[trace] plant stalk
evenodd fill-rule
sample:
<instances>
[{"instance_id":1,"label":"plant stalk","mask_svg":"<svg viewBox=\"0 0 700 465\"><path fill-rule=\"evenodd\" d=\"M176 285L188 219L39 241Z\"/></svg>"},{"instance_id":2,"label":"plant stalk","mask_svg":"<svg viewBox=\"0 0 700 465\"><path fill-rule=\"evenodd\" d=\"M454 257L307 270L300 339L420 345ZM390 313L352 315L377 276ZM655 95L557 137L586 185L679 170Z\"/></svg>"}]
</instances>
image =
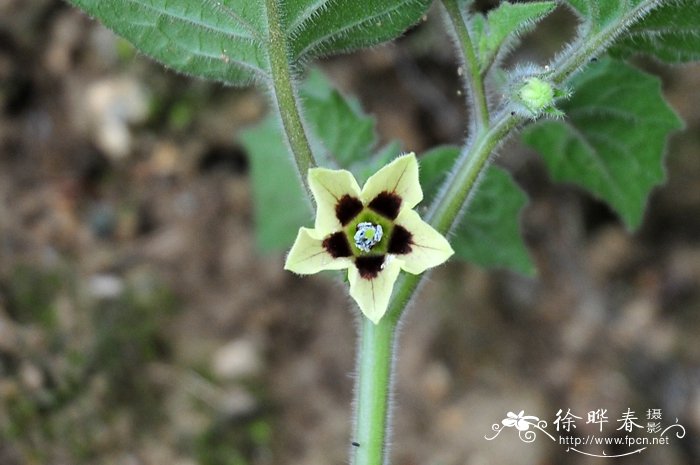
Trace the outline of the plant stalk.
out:
<instances>
[{"instance_id":1,"label":"plant stalk","mask_svg":"<svg viewBox=\"0 0 700 465\"><path fill-rule=\"evenodd\" d=\"M362 314L360 332L358 362L359 377L356 388L356 413L354 429L352 465L382 465L388 458L387 440L393 366L393 355L396 333L396 322L384 317L376 326Z\"/></svg>"},{"instance_id":2,"label":"plant stalk","mask_svg":"<svg viewBox=\"0 0 700 465\"><path fill-rule=\"evenodd\" d=\"M513 129L524 121L523 117L506 113L502 113L481 137L474 138L472 143L464 147L455 165L439 193L432 203L424 219L443 235L447 235L458 224L458 220L461 214L466 207L478 183L480 177L489 163L489 158L497 146L504 141ZM387 313L384 319L389 319L394 322L398 322L426 274L414 275L403 273L397 281Z\"/></svg>"},{"instance_id":3,"label":"plant stalk","mask_svg":"<svg viewBox=\"0 0 700 465\"><path fill-rule=\"evenodd\" d=\"M619 21L610 24L597 33L591 35L582 33L567 49L567 53L559 55L550 66L551 70L549 77L554 84L562 84L577 71L588 63L591 59L604 52L611 43L622 33L633 24L637 22L652 10L664 2L661 0L645 0L624 13Z\"/></svg>"},{"instance_id":4,"label":"plant stalk","mask_svg":"<svg viewBox=\"0 0 700 465\"><path fill-rule=\"evenodd\" d=\"M269 27L269 53L272 81L271 89L274 103L281 120L286 140L293 155L299 175L305 188L309 192L307 173L309 169L317 165L304 126L300 110L300 103L295 90L292 71L288 54L288 47L286 34L282 29L281 14L279 10L278 0L265 0Z\"/></svg>"},{"instance_id":5,"label":"plant stalk","mask_svg":"<svg viewBox=\"0 0 700 465\"><path fill-rule=\"evenodd\" d=\"M469 74L467 81L475 112L476 130L477 134L482 132L489 124L489 114L488 105L480 68L475 49L468 30L466 21L462 14L457 0L441 0L454 29L455 34L459 43L459 47L462 54L462 59L466 67Z\"/></svg>"},{"instance_id":6,"label":"plant stalk","mask_svg":"<svg viewBox=\"0 0 700 465\"><path fill-rule=\"evenodd\" d=\"M352 463L356 465L381 465L387 454L385 447L378 447L379 441L387 441L387 420L389 413L387 405L378 403L388 402L391 372L385 372L387 365L390 369L395 332L386 332L388 328L395 328L427 274L415 275L402 273L396 283L388 311L376 327L363 317L358 378L358 405L355 432L356 436L372 446L366 453L359 453L363 445L361 441ZM433 202L425 219L442 234L448 234L458 223L460 216L468 204L482 174L489 165L491 154L526 118L504 111L491 123L484 103L479 103L481 94L485 97L483 86L474 54L474 50L455 0L442 0L454 26L466 62L469 66L471 79L469 83L481 128L463 149L453 171L444 182L439 194ZM550 77L554 83L561 84L567 80L592 58L598 54L622 31L657 5L659 0L647 0L633 9L615 26L608 26L592 37L581 39L579 46L568 48L569 52L555 60ZM371 352L376 350L385 358L383 369L377 370L374 364L378 362ZM379 389L379 394L367 394L367 390ZM378 410L374 413L369 411L373 406ZM374 341L375 347L364 341Z\"/></svg>"},{"instance_id":7,"label":"plant stalk","mask_svg":"<svg viewBox=\"0 0 700 465\"><path fill-rule=\"evenodd\" d=\"M446 234L457 225L460 215L466 207L484 169L488 167L488 159L499 143L507 139L515 128L527 120L523 117L502 112L482 135L472 138L472 142L464 147L452 173L444 182L439 194L433 202L425 219L441 233ZM620 21L610 25L593 35L581 38L551 65L552 71L549 77L554 83L560 84L565 82L592 58L598 55L612 40L654 8L660 4L660 0L646 0L624 14ZM414 275L402 273L395 285L390 305L385 318L389 318L393 321L399 321L406 308L410 303L426 274ZM455 0L442 0L446 3ZM469 52L463 51L465 55Z\"/></svg>"},{"instance_id":8,"label":"plant stalk","mask_svg":"<svg viewBox=\"0 0 700 465\"><path fill-rule=\"evenodd\" d=\"M388 445L391 389L396 331L398 323L426 274L414 275L403 273L397 281L387 314L375 325L365 317L361 316L356 388L356 406L352 460L352 465L380 465L388 463ZM465 145L455 166L430 208L426 220L442 234L448 234L457 224L489 162L492 153L526 118L503 111L491 122L482 75L466 22L457 0L441 0L452 24L469 77L467 83L475 116L475 132L469 144ZM281 27L278 0L265 0L270 30L269 43L272 80L272 94L281 119L285 135L303 183L308 190L306 174L316 163L304 127L289 61L286 37ZM563 83L589 60L601 52L620 33L660 3L660 0L645 0L623 16L621 20L588 37L582 37L561 56L557 58L548 77L556 84Z\"/></svg>"},{"instance_id":9,"label":"plant stalk","mask_svg":"<svg viewBox=\"0 0 700 465\"><path fill-rule=\"evenodd\" d=\"M396 328L403 312L419 283L421 278L416 275L404 274L395 288L394 297L386 315L376 325L363 316L360 331L358 378L356 390L356 413L354 439L355 447L352 465L381 465L388 462L386 443L388 439L388 425L393 367L393 351L395 344ZM519 121L519 117L509 116L500 119L498 124L483 137L477 140L469 151L473 156L461 157L457 169L452 172L449 187L440 193L428 215L436 229L445 235L450 230L468 196L473 189L494 148Z\"/></svg>"}]
</instances>

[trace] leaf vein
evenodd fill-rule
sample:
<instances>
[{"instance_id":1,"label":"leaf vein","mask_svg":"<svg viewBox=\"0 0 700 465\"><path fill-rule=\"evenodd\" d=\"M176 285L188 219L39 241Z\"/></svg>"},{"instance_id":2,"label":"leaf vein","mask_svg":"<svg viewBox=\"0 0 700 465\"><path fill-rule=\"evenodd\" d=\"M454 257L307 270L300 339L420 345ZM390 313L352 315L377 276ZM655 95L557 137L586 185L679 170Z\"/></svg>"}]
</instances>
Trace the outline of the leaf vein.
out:
<instances>
[{"instance_id":1,"label":"leaf vein","mask_svg":"<svg viewBox=\"0 0 700 465\"><path fill-rule=\"evenodd\" d=\"M190 17L183 16L176 14L172 11L166 9L158 8L143 1L139 0L125 0L128 2L137 5L166 17L168 17L180 22L205 29L214 32L223 34L232 39L237 40L243 39L255 42L257 37L255 37L239 33L235 31L214 27L213 25L200 21Z\"/></svg>"},{"instance_id":2,"label":"leaf vein","mask_svg":"<svg viewBox=\"0 0 700 465\"><path fill-rule=\"evenodd\" d=\"M310 43L299 52L299 56L303 56L311 51L322 47L322 44L328 40L346 33L367 23L374 21L378 18L390 15L406 5L414 2L416 0L403 0L402 2L389 8L370 16L357 21L354 21L338 29L332 31L318 38Z\"/></svg>"}]
</instances>

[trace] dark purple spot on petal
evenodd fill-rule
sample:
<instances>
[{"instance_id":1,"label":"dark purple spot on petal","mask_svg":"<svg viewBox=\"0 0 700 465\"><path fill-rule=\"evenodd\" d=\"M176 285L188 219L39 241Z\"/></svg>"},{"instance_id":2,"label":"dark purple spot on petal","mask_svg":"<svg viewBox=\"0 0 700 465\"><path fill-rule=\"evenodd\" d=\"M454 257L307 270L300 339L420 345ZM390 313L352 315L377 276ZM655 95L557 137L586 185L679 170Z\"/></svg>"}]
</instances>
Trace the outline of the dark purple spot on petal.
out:
<instances>
[{"instance_id":1,"label":"dark purple spot on petal","mask_svg":"<svg viewBox=\"0 0 700 465\"><path fill-rule=\"evenodd\" d=\"M395 225L392 231L390 241L389 240L388 252L392 254L407 254L411 252L412 234L403 227L399 225Z\"/></svg>"},{"instance_id":2,"label":"dark purple spot on petal","mask_svg":"<svg viewBox=\"0 0 700 465\"><path fill-rule=\"evenodd\" d=\"M352 255L351 249L346 236L343 232L336 232L326 237L322 243L323 246L328 253L334 258L348 257Z\"/></svg>"},{"instance_id":3,"label":"dark purple spot on petal","mask_svg":"<svg viewBox=\"0 0 700 465\"><path fill-rule=\"evenodd\" d=\"M347 225L351 221L363 210L363 206L360 200L356 198L346 194L337 202L335 210L337 218L343 226Z\"/></svg>"},{"instance_id":4,"label":"dark purple spot on petal","mask_svg":"<svg viewBox=\"0 0 700 465\"><path fill-rule=\"evenodd\" d=\"M377 195L368 205L370 209L390 219L395 219L398 215L402 201L401 197L397 194L384 191Z\"/></svg>"},{"instance_id":5,"label":"dark purple spot on petal","mask_svg":"<svg viewBox=\"0 0 700 465\"><path fill-rule=\"evenodd\" d=\"M356 257L355 264L361 277L365 279L373 279L378 275L382 268L384 261L384 255L377 256L368 256Z\"/></svg>"}]
</instances>

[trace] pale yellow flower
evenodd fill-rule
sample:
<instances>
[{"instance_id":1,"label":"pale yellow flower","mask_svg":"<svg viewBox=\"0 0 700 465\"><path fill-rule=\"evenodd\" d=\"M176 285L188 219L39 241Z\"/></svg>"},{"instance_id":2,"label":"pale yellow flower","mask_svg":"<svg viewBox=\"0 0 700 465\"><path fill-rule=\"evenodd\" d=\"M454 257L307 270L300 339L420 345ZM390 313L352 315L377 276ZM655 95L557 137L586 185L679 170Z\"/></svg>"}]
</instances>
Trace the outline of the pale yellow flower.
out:
<instances>
[{"instance_id":1,"label":"pale yellow flower","mask_svg":"<svg viewBox=\"0 0 700 465\"><path fill-rule=\"evenodd\" d=\"M312 274L324 270L338 270L347 268L351 295L367 318L377 324L387 310L394 284L401 269L415 275L446 261L454 252L446 239L422 219L413 209L423 198L418 175L418 163L413 152L397 158L370 177L361 190L352 174L345 170L314 168L308 171L309 185L316 202L317 210L314 229L301 228L286 260L285 269L301 274Z\"/></svg>"}]
</instances>

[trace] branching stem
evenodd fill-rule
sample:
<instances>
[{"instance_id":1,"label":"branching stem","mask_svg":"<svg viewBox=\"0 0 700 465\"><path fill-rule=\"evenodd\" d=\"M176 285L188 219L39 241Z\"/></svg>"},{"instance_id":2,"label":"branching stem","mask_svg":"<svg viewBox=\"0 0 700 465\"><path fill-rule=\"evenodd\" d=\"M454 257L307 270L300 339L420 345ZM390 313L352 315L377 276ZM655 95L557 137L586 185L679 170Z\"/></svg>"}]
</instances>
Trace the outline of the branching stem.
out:
<instances>
[{"instance_id":1,"label":"branching stem","mask_svg":"<svg viewBox=\"0 0 700 465\"><path fill-rule=\"evenodd\" d=\"M358 399L356 435L361 435L373 447L364 455L356 454L354 465L379 465L388 463L385 448L376 446L378 440L387 441L386 422L389 412L386 406L377 406L378 398L388 400L389 396L385 389L390 389L391 372L374 369L377 355L383 357L383 367L390 366L395 335L393 330L385 332L379 328L395 328L426 275L414 275L403 273L395 285L388 312L376 327L363 318L358 379ZM485 102L479 103L483 92L483 84L477 67L469 66L471 79L469 84L473 97L473 103L481 125L477 125L477 132L463 148L454 168L430 208L426 220L441 233L447 234L455 227L469 202L481 176L489 165L490 158L495 149L526 121L524 117L504 111L490 122ZM646 0L626 14L620 22L609 26L597 33L581 39L555 62L550 77L557 84L563 83L591 59L603 51L619 33L658 4L658 0ZM476 63L472 44L455 0L442 0L454 26L466 63ZM374 355L368 354L369 345L365 345L368 337L380 348ZM366 394L367 389L380 389L379 394ZM378 409L376 414L368 413L373 406Z\"/></svg>"},{"instance_id":2,"label":"branching stem","mask_svg":"<svg viewBox=\"0 0 700 465\"><path fill-rule=\"evenodd\" d=\"M460 214L465 208L481 174L488 165L488 158L499 143L507 139L513 129L525 121L523 117L502 112L482 136L476 136L469 145L464 147L451 174L445 181L439 195L433 202L426 219L432 225L442 233L446 233L456 226ZM659 0L645 0L622 17L621 21L615 25L610 25L593 35L579 39L577 42L595 44L590 46L568 47L568 52L559 57L554 64L550 78L556 83L563 83L592 58L601 53L601 47L605 47L634 21L638 21L649 11L659 4ZM397 282L387 316L393 320L398 321L414 294L425 274L417 276L404 274Z\"/></svg>"}]
</instances>

